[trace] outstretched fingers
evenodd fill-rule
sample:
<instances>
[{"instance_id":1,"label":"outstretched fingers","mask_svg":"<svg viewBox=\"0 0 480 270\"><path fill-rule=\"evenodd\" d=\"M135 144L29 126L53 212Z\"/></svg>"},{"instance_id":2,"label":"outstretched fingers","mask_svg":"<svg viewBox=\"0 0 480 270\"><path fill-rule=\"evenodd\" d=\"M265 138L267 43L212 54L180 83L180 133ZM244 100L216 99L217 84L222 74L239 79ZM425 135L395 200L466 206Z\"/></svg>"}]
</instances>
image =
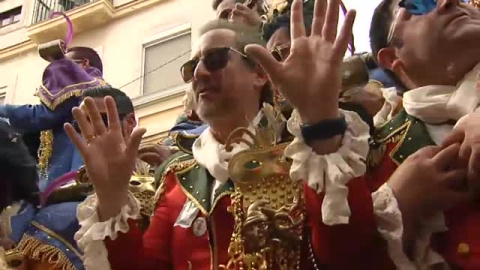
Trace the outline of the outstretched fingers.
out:
<instances>
[{"instance_id":1,"label":"outstretched fingers","mask_svg":"<svg viewBox=\"0 0 480 270\"><path fill-rule=\"evenodd\" d=\"M84 104L86 105L88 116L92 125L94 130L94 134L91 135L101 135L105 133L106 133L107 129L104 122L103 122L102 118L93 98L89 97L88 97L84 99Z\"/></svg>"},{"instance_id":2,"label":"outstretched fingers","mask_svg":"<svg viewBox=\"0 0 480 270\"><path fill-rule=\"evenodd\" d=\"M66 133L72 142L79 151L84 159L85 159L86 155L86 150L87 146L85 141L82 138L76 131L74 127L69 123L65 123L64 125L64 129Z\"/></svg>"},{"instance_id":3,"label":"outstretched fingers","mask_svg":"<svg viewBox=\"0 0 480 270\"><path fill-rule=\"evenodd\" d=\"M351 39L353 28L354 23L356 15L356 11L354 10L349 10L346 15L345 18L343 26L337 39L335 40L333 49L334 51L334 57L338 59L342 59L346 52Z\"/></svg>"},{"instance_id":4,"label":"outstretched fingers","mask_svg":"<svg viewBox=\"0 0 480 270\"><path fill-rule=\"evenodd\" d=\"M108 124L110 130L118 132L119 130L121 133L121 126L117 108L116 104L114 100L111 96L107 96L104 98L104 102L107 110Z\"/></svg>"},{"instance_id":5,"label":"outstretched fingers","mask_svg":"<svg viewBox=\"0 0 480 270\"><path fill-rule=\"evenodd\" d=\"M334 42L337 34L337 30L339 17L340 5L340 0L329 0L328 6L327 8L325 21L322 34L322 37L326 40L332 43Z\"/></svg>"},{"instance_id":6,"label":"outstretched fingers","mask_svg":"<svg viewBox=\"0 0 480 270\"><path fill-rule=\"evenodd\" d=\"M132 157L137 157L138 152L140 145L142 139L147 130L145 128L141 128L137 127L133 131L127 144L127 146L126 150L128 155Z\"/></svg>"},{"instance_id":7,"label":"outstretched fingers","mask_svg":"<svg viewBox=\"0 0 480 270\"><path fill-rule=\"evenodd\" d=\"M294 0L291 10L291 37L292 41L298 38L306 36L306 32L304 23L303 12L303 0Z\"/></svg>"},{"instance_id":8,"label":"outstretched fingers","mask_svg":"<svg viewBox=\"0 0 480 270\"><path fill-rule=\"evenodd\" d=\"M325 20L326 11L327 5L327 0L317 0L315 1L314 10L314 15L312 24L312 28L311 35L321 36Z\"/></svg>"}]
</instances>

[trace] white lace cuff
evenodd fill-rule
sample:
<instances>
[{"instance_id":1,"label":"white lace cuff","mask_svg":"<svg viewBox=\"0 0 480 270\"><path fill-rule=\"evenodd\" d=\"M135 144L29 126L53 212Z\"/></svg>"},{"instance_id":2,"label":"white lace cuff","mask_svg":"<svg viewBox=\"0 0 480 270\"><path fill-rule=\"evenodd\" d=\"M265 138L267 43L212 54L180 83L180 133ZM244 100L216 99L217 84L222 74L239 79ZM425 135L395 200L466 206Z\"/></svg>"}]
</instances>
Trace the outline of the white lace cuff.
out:
<instances>
[{"instance_id":1,"label":"white lace cuff","mask_svg":"<svg viewBox=\"0 0 480 270\"><path fill-rule=\"evenodd\" d=\"M430 239L432 234L443 231L446 229L442 212L434 216L430 219L422 221L413 246L413 253L414 261L411 261L404 252L402 239L404 230L402 216L398 203L390 187L385 184L372 194L375 214L379 233L387 242L389 254L391 259L398 269L414 270L417 269L430 269L431 266L445 263L442 257L433 250L430 245Z\"/></svg>"},{"instance_id":2,"label":"white lace cuff","mask_svg":"<svg viewBox=\"0 0 480 270\"><path fill-rule=\"evenodd\" d=\"M402 239L404 230L403 225L402 215L392 189L385 184L372 194L374 209L379 233L387 242L389 254L391 259L398 269L415 269L415 265L406 255L403 250L403 244Z\"/></svg>"},{"instance_id":3,"label":"white lace cuff","mask_svg":"<svg viewBox=\"0 0 480 270\"><path fill-rule=\"evenodd\" d=\"M81 227L75 235L75 239L78 245L84 252L84 264L86 269L102 269L107 270L111 269L108 259L108 252L103 241L108 237L115 241L118 232L126 233L129 230L128 219L138 219L140 212L140 203L130 192L128 198L128 203L123 207L118 215L104 222L99 221L97 209L98 200L96 194L87 197L85 201L78 206L77 211L77 217Z\"/></svg>"},{"instance_id":4,"label":"white lace cuff","mask_svg":"<svg viewBox=\"0 0 480 270\"><path fill-rule=\"evenodd\" d=\"M345 133L340 148L334 153L323 155L319 155L314 152L312 148L305 143L300 130L301 120L299 115L295 110L287 124L288 130L296 137L292 142L285 150L285 155L293 160L290 175L293 180L297 180L302 179L307 181L308 185L319 193L324 192L325 195L322 206L322 218L324 223L328 225L343 224L348 224L351 212L347 201L348 192L347 183L352 179L360 176L364 174L366 169L365 161L369 150L368 139L370 138L368 125L354 112L341 110L344 116L348 125L347 131Z\"/></svg>"}]
</instances>

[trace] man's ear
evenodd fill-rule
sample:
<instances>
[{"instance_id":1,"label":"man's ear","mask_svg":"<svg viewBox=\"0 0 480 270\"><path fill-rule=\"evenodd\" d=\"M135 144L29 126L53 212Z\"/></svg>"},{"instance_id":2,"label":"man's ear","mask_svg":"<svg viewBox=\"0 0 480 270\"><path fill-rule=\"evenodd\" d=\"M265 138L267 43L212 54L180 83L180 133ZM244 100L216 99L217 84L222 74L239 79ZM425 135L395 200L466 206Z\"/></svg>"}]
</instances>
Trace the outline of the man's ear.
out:
<instances>
[{"instance_id":1,"label":"man's ear","mask_svg":"<svg viewBox=\"0 0 480 270\"><path fill-rule=\"evenodd\" d=\"M83 66L86 67L90 67L90 63L88 59L83 59L82 62Z\"/></svg>"},{"instance_id":2,"label":"man's ear","mask_svg":"<svg viewBox=\"0 0 480 270\"><path fill-rule=\"evenodd\" d=\"M257 65L255 68L256 77L255 80L255 85L260 87L260 88L264 86L269 80L268 76L264 70L261 66Z\"/></svg>"},{"instance_id":3,"label":"man's ear","mask_svg":"<svg viewBox=\"0 0 480 270\"><path fill-rule=\"evenodd\" d=\"M130 114L128 114L125 118L126 123L130 126L132 127L132 129L137 126L137 121L134 114L132 113Z\"/></svg>"},{"instance_id":4,"label":"man's ear","mask_svg":"<svg viewBox=\"0 0 480 270\"><path fill-rule=\"evenodd\" d=\"M137 122L134 114L132 113L125 116L122 121L123 128L123 132L126 133L124 136L128 134L129 136L133 131L133 129L137 126Z\"/></svg>"},{"instance_id":5,"label":"man's ear","mask_svg":"<svg viewBox=\"0 0 480 270\"><path fill-rule=\"evenodd\" d=\"M377 53L377 57L379 65L384 68L389 70L393 70L393 65L396 60L399 60L396 54L396 52L394 48L383 48Z\"/></svg>"},{"instance_id":6,"label":"man's ear","mask_svg":"<svg viewBox=\"0 0 480 270\"><path fill-rule=\"evenodd\" d=\"M383 48L378 52L377 57L380 66L393 72L402 83L408 88L414 88L415 86L408 74L407 74L403 60L398 57L394 48Z\"/></svg>"}]
</instances>

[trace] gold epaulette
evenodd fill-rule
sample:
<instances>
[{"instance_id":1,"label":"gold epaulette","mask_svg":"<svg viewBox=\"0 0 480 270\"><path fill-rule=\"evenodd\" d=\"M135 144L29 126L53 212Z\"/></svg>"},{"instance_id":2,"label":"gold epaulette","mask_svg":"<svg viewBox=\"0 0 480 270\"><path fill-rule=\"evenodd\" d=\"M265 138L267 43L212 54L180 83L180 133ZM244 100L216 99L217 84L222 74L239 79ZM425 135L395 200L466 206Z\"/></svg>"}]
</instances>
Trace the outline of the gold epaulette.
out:
<instances>
[{"instance_id":1,"label":"gold epaulette","mask_svg":"<svg viewBox=\"0 0 480 270\"><path fill-rule=\"evenodd\" d=\"M199 135L186 134L183 132L177 132L179 133L175 133L172 135L174 140L175 146L176 146L182 151L189 154L192 154L192 148L193 144L195 141L199 136Z\"/></svg>"},{"instance_id":2,"label":"gold epaulette","mask_svg":"<svg viewBox=\"0 0 480 270\"><path fill-rule=\"evenodd\" d=\"M405 159L418 150L423 147L435 144L429 134L424 123L418 119L410 115L409 116L405 110L401 110L395 117L376 130L371 142L371 150L367 162L370 167L378 165L378 164L385 154L387 144L395 143L396 144L393 150L388 154L394 163L398 165L402 163Z\"/></svg>"}]
</instances>

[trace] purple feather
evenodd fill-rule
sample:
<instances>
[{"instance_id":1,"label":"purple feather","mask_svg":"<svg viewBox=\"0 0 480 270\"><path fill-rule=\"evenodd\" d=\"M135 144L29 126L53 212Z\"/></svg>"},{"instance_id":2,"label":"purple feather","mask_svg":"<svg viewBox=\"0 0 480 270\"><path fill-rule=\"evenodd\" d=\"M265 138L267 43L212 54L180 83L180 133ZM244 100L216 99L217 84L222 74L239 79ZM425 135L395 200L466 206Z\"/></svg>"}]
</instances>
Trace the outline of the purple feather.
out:
<instances>
[{"instance_id":1,"label":"purple feather","mask_svg":"<svg viewBox=\"0 0 480 270\"><path fill-rule=\"evenodd\" d=\"M75 179L77 175L77 171L71 171L61 176L50 183L45 190L45 191L40 194L40 202L41 206L45 206L48 198L53 192L63 185Z\"/></svg>"}]
</instances>

